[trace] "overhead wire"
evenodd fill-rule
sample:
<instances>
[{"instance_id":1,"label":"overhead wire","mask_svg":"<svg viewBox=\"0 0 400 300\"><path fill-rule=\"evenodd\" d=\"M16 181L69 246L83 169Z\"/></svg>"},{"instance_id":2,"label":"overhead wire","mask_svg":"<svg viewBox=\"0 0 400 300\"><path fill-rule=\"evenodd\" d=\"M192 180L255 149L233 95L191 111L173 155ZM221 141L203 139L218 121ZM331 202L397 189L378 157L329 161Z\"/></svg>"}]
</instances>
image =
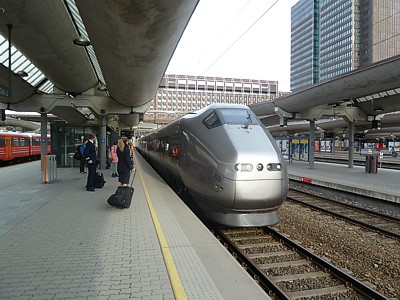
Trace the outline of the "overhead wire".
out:
<instances>
[{"instance_id":1,"label":"overhead wire","mask_svg":"<svg viewBox=\"0 0 400 300\"><path fill-rule=\"evenodd\" d=\"M239 11L229 24L225 29L218 37L216 40L218 41L212 45L206 52L200 60L200 62L204 60L204 58L208 56L208 55L211 51L213 49L220 43L221 39L239 17L243 12L250 2L250 0L248 0L245 4Z\"/></svg>"},{"instance_id":2,"label":"overhead wire","mask_svg":"<svg viewBox=\"0 0 400 300\"><path fill-rule=\"evenodd\" d=\"M234 42L230 44L226 50L221 54L204 70L201 75L205 75L203 74L208 71L213 65L227 53L240 39L265 16L280 0L276 0L273 4L266 9L259 18L240 35Z\"/></svg>"}]
</instances>

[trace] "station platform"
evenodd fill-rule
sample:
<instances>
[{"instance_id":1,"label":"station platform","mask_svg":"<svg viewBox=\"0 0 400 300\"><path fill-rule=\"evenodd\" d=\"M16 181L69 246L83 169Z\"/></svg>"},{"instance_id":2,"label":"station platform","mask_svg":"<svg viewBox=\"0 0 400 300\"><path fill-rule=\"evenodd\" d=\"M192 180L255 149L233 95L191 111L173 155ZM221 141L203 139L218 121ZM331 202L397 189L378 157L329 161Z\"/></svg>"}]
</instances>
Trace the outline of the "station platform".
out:
<instances>
[{"instance_id":1,"label":"station platform","mask_svg":"<svg viewBox=\"0 0 400 300\"><path fill-rule=\"evenodd\" d=\"M122 210L110 207L105 201L115 190L118 183L109 170L104 171L106 182L105 188L90 192L85 191L86 174L80 174L78 168L58 168L58 180L49 184L41 184L40 161L0 169L0 299L269 299L260 287L144 160L136 153L136 166L138 170L134 183L135 192L133 201L130 209Z\"/></svg>"},{"instance_id":2,"label":"station platform","mask_svg":"<svg viewBox=\"0 0 400 300\"><path fill-rule=\"evenodd\" d=\"M400 190L399 185L400 171L396 170L384 169L378 168L378 172L374 174L365 172L365 167L361 166L355 166L349 169L347 165L319 162L314 162L314 168L309 168L308 162L295 161L287 163L288 169L289 179L306 182L311 184L330 188L376 198L386 201L400 204Z\"/></svg>"}]
</instances>

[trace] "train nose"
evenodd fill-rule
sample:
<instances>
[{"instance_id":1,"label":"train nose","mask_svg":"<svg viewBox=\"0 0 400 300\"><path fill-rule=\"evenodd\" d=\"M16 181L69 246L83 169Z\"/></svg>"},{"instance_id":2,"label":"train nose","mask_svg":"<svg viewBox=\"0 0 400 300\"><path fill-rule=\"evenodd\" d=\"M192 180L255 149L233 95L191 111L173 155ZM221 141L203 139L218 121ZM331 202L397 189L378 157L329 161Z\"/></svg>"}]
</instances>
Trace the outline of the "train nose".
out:
<instances>
[{"instance_id":1,"label":"train nose","mask_svg":"<svg viewBox=\"0 0 400 300\"><path fill-rule=\"evenodd\" d=\"M271 179L269 180L250 180L236 181L235 194L234 205L234 209L270 209L275 208L281 205L286 197L287 191L287 180L283 179Z\"/></svg>"}]
</instances>

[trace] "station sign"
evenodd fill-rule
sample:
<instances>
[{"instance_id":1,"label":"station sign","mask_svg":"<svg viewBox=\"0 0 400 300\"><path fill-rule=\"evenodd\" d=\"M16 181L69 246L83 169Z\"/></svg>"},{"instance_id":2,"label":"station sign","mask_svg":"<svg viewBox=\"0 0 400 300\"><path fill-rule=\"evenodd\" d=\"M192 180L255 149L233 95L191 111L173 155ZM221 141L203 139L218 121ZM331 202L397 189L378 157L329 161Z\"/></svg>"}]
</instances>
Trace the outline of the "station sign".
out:
<instances>
[{"instance_id":1,"label":"station sign","mask_svg":"<svg viewBox=\"0 0 400 300\"><path fill-rule=\"evenodd\" d=\"M43 138L40 139L41 143L46 143L47 141L47 139L43 137Z\"/></svg>"},{"instance_id":2,"label":"station sign","mask_svg":"<svg viewBox=\"0 0 400 300\"><path fill-rule=\"evenodd\" d=\"M106 142L106 140L104 139L100 139L100 143L103 144L107 143Z\"/></svg>"}]
</instances>

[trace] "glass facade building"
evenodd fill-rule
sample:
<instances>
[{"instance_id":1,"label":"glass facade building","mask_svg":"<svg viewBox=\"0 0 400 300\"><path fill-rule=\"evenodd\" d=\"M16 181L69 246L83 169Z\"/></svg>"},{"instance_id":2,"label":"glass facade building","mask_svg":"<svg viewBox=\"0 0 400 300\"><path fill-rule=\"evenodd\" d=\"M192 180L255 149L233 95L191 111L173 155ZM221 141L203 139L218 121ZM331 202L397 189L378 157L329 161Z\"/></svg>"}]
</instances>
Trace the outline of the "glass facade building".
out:
<instances>
[{"instance_id":1,"label":"glass facade building","mask_svg":"<svg viewBox=\"0 0 400 300\"><path fill-rule=\"evenodd\" d=\"M400 54L400 0L301 0L292 7L291 26L291 90L294 92L318 82L328 79L384 59Z\"/></svg>"},{"instance_id":2,"label":"glass facade building","mask_svg":"<svg viewBox=\"0 0 400 300\"><path fill-rule=\"evenodd\" d=\"M361 23L361 43L360 47L361 55L360 64L363 66L400 54L400 0L358 0L360 9Z\"/></svg>"},{"instance_id":3,"label":"glass facade building","mask_svg":"<svg viewBox=\"0 0 400 300\"><path fill-rule=\"evenodd\" d=\"M300 1L292 7L291 18L291 89L292 91L304 86L312 85L314 83L318 82L319 54L318 48L319 44L319 26L318 28L319 20L318 0L308 0L306 1Z\"/></svg>"},{"instance_id":4,"label":"glass facade building","mask_svg":"<svg viewBox=\"0 0 400 300\"><path fill-rule=\"evenodd\" d=\"M351 71L358 67L358 61L360 49L359 30L360 25L359 14L359 6L355 6L352 0L338 0L334 1L328 0L323 0L321 3L320 12L321 16L320 23L320 81Z\"/></svg>"}]
</instances>

